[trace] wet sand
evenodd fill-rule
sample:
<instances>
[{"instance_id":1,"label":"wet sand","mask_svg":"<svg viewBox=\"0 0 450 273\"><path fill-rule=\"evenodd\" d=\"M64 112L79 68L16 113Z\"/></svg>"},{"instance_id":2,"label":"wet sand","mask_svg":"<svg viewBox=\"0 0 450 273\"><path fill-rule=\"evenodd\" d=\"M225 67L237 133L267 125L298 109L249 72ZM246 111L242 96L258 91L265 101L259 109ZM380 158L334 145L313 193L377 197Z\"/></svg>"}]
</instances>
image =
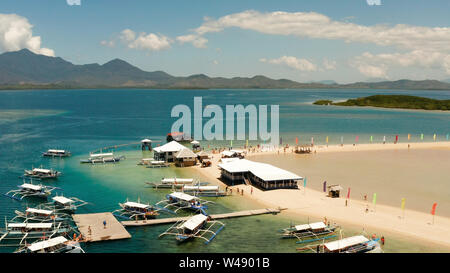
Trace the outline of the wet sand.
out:
<instances>
[{"instance_id":1,"label":"wet sand","mask_svg":"<svg viewBox=\"0 0 450 273\"><path fill-rule=\"evenodd\" d=\"M411 143L409 149L407 144L368 144L337 146L315 146L311 155L294 155L290 149L260 152L250 152L247 158L251 160L266 162L297 173L308 178L306 190L301 184L298 190L279 190L263 191L251 186L242 185L231 187L235 192L237 188L245 190L243 197L259 202L262 206L287 208L290 215L309 216L319 219L326 217L340 224L345 224L394 233L421 241L430 242L441 246L450 247L450 220L448 211L450 174L448 169L450 157L450 142L437 142L435 143ZM329 198L321 191L322 183L325 179L329 184L339 184L343 181L344 192L340 198ZM220 172L217 166L220 158L219 154L213 154L213 167L207 168L194 167L202 174L217 183L222 184L218 179ZM433 225L430 212L433 200L439 203ZM345 206L345 198L349 185L352 189L348 206ZM406 208L403 214L400 208L401 197L406 197ZM373 192L377 192L377 203L375 207L371 201ZM368 201L361 200L363 191L367 193ZM392 166L392 161L397 163L387 170L386 166ZM427 193L426 188L434 189ZM402 160L396 158L399 153ZM389 205L395 203L399 206Z\"/></svg>"}]
</instances>

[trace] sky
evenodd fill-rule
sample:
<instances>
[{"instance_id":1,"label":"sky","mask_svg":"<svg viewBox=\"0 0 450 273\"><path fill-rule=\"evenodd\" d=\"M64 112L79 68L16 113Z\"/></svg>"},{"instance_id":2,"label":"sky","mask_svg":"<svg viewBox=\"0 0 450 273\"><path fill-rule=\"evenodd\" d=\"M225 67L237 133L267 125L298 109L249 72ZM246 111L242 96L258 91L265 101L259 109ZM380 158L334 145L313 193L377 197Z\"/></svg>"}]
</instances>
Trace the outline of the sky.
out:
<instances>
[{"instance_id":1,"label":"sky","mask_svg":"<svg viewBox=\"0 0 450 273\"><path fill-rule=\"evenodd\" d=\"M146 71L161 70L175 76L186 76L194 74L205 74L212 77L249 77L261 75L277 79L283 78L303 82L331 80L341 83L372 80L386 80L411 79L415 80L434 79L441 80L450 79L450 0L425 1L421 0L372 0L320 1L280 0L276 1L258 0L235 1L199 0L192 1L180 0L155 1L141 0L128 1L118 0L1 0L0 5L0 53L27 48L38 54L61 57L75 64L97 63L102 64L116 58L122 59Z\"/></svg>"}]
</instances>

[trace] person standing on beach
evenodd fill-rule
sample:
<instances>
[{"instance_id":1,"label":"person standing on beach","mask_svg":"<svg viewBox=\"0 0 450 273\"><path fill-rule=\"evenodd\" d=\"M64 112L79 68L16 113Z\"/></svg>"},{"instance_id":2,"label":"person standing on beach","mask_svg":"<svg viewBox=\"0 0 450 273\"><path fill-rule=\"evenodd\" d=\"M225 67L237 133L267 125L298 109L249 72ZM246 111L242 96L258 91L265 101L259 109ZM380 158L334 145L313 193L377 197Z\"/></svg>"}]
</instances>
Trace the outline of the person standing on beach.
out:
<instances>
[{"instance_id":1,"label":"person standing on beach","mask_svg":"<svg viewBox=\"0 0 450 273\"><path fill-rule=\"evenodd\" d=\"M104 229L106 229L106 220L103 221Z\"/></svg>"}]
</instances>

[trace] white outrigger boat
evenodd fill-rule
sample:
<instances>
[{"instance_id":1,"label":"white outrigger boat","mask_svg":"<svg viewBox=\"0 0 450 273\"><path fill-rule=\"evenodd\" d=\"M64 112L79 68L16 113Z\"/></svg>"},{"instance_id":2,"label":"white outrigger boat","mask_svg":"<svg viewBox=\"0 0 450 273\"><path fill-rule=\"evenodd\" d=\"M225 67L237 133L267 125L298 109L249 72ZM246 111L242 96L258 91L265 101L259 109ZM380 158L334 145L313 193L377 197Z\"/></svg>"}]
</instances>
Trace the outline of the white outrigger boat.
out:
<instances>
[{"instance_id":1,"label":"white outrigger boat","mask_svg":"<svg viewBox=\"0 0 450 273\"><path fill-rule=\"evenodd\" d=\"M48 150L42 154L45 157L67 157L71 156L71 152L64 150L50 149Z\"/></svg>"},{"instance_id":2,"label":"white outrigger boat","mask_svg":"<svg viewBox=\"0 0 450 273\"><path fill-rule=\"evenodd\" d=\"M203 200L195 196L190 195L182 192L174 192L166 195L166 199L159 202L155 206L162 204L167 204L162 208L166 209L169 207L179 207L174 210L175 214L179 209L188 209L196 211L200 211L202 214L207 215L206 211L208 207L205 204L214 202Z\"/></svg>"},{"instance_id":3,"label":"white outrigger boat","mask_svg":"<svg viewBox=\"0 0 450 273\"><path fill-rule=\"evenodd\" d=\"M39 207L41 208L48 209L58 212L65 211L63 212L73 213L80 207L88 204L88 202L87 202L75 197L65 197L61 195L62 196L56 196L52 197L52 202L40 205Z\"/></svg>"},{"instance_id":4,"label":"white outrigger boat","mask_svg":"<svg viewBox=\"0 0 450 273\"><path fill-rule=\"evenodd\" d=\"M214 197L227 196L227 192L221 191L220 190L219 186L211 185L212 186L192 185L185 185L182 187L182 191L188 193L195 195L193 196L197 196Z\"/></svg>"},{"instance_id":5,"label":"white outrigger boat","mask_svg":"<svg viewBox=\"0 0 450 273\"><path fill-rule=\"evenodd\" d=\"M133 219L142 218L146 219L150 218L154 218L160 214L158 212L159 210L149 204L141 203L139 199L138 202L131 202L127 200L125 203L119 203L120 209L113 211L112 214L118 217L128 219L126 220Z\"/></svg>"},{"instance_id":6,"label":"white outrigger boat","mask_svg":"<svg viewBox=\"0 0 450 273\"><path fill-rule=\"evenodd\" d=\"M62 173L58 171L52 169L34 168L31 170L25 170L23 176L26 177L41 179L54 179L61 175Z\"/></svg>"},{"instance_id":7,"label":"white outrigger boat","mask_svg":"<svg viewBox=\"0 0 450 273\"><path fill-rule=\"evenodd\" d=\"M147 184L154 188L171 188L173 189L178 188L178 189L183 187L185 185L194 183L194 179L192 178L163 178L160 183L145 182Z\"/></svg>"},{"instance_id":8,"label":"white outrigger boat","mask_svg":"<svg viewBox=\"0 0 450 273\"><path fill-rule=\"evenodd\" d=\"M321 222L314 222L316 223L305 224L292 226L288 228L283 229L281 234L282 238L297 238L299 241L296 243L304 243L333 238L337 236L334 234L338 227L334 226L328 226Z\"/></svg>"},{"instance_id":9,"label":"white outrigger boat","mask_svg":"<svg viewBox=\"0 0 450 273\"><path fill-rule=\"evenodd\" d=\"M205 240L205 244L209 244L216 236L225 226L222 222L218 221L211 221L209 217L202 214L198 214L185 221L180 221L176 223L164 232L158 236L160 238L167 235L174 235L178 242L183 242L189 239L196 238L200 238ZM213 232L213 226L218 226L217 230Z\"/></svg>"},{"instance_id":10,"label":"white outrigger boat","mask_svg":"<svg viewBox=\"0 0 450 273\"><path fill-rule=\"evenodd\" d=\"M379 242L379 238L369 239L362 235L358 235L356 236L348 237L342 239L313 246L308 246L301 248L296 249L302 251L309 250L318 253L382 253L383 251Z\"/></svg>"},{"instance_id":11,"label":"white outrigger boat","mask_svg":"<svg viewBox=\"0 0 450 273\"><path fill-rule=\"evenodd\" d=\"M69 240L62 236L57 237L46 240L39 241L25 246L15 251L14 253L84 253L84 250L80 247L80 243L76 240Z\"/></svg>"},{"instance_id":12,"label":"white outrigger boat","mask_svg":"<svg viewBox=\"0 0 450 273\"><path fill-rule=\"evenodd\" d=\"M89 158L85 160L80 160L80 163L88 163L92 164L103 163L114 163L118 162L123 159L125 159L125 157L124 156L120 156L118 157L113 155L115 154L111 153L103 153L95 154L91 153Z\"/></svg>"},{"instance_id":13,"label":"white outrigger boat","mask_svg":"<svg viewBox=\"0 0 450 273\"><path fill-rule=\"evenodd\" d=\"M33 197L46 198L50 195L53 190L58 189L55 187L45 186L41 185L37 185L29 183L22 183L24 184L18 186L19 189L10 191L5 194L4 195L13 199L21 201L23 198L28 197ZM19 197L15 196L20 196L20 199Z\"/></svg>"},{"instance_id":14,"label":"white outrigger boat","mask_svg":"<svg viewBox=\"0 0 450 273\"><path fill-rule=\"evenodd\" d=\"M158 168L169 167L169 164L164 161L160 161L152 160L148 163L150 164L146 164L146 167L149 168Z\"/></svg>"},{"instance_id":15,"label":"white outrigger boat","mask_svg":"<svg viewBox=\"0 0 450 273\"><path fill-rule=\"evenodd\" d=\"M50 238L56 235L61 234L67 234L70 232L76 232L71 226L67 225L62 222L44 223L8 223L5 219L5 229L0 231L0 241L0 245L5 246L23 245L27 240L32 240L41 239L44 237ZM19 244L1 244L1 242L6 241L6 240L15 242L19 241Z\"/></svg>"},{"instance_id":16,"label":"white outrigger boat","mask_svg":"<svg viewBox=\"0 0 450 273\"><path fill-rule=\"evenodd\" d=\"M72 217L68 214L62 213L57 213L53 210L40 209L36 208L27 208L25 212L23 212L16 210L15 212L16 216L10 220L13 222L17 219L23 219L23 222L54 222L67 221L71 221Z\"/></svg>"}]
</instances>

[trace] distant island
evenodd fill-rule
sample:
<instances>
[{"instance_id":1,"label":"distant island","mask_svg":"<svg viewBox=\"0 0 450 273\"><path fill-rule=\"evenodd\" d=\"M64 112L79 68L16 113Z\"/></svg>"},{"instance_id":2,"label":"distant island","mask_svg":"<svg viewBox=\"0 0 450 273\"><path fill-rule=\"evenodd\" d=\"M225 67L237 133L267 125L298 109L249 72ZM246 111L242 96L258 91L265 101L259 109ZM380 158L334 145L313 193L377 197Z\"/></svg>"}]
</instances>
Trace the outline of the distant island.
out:
<instances>
[{"instance_id":1,"label":"distant island","mask_svg":"<svg viewBox=\"0 0 450 273\"><path fill-rule=\"evenodd\" d=\"M115 59L101 65L96 63L80 65L73 64L59 57L52 57L36 54L27 49L0 54L0 90L29 89L99 89L124 88L129 89L133 88L148 89L391 89L414 90L450 90L450 83L433 80L427 80L415 81L406 79L397 81L359 82L348 84L339 84L331 80L327 80L318 82L302 83L286 79L271 79L265 76L259 75L252 77L235 77L231 78L217 77L212 77L202 74L193 75L185 77L173 76L163 71L146 72L120 59Z\"/></svg>"},{"instance_id":2,"label":"distant island","mask_svg":"<svg viewBox=\"0 0 450 273\"><path fill-rule=\"evenodd\" d=\"M335 103L330 100L318 100L312 104L319 105L326 105L349 106L367 106L389 108L412 109L435 110L443 110L445 111L450 110L450 100L439 100L415 96L405 95L372 95L374 96L363 97L354 99L350 99L344 102L337 102Z\"/></svg>"}]
</instances>

